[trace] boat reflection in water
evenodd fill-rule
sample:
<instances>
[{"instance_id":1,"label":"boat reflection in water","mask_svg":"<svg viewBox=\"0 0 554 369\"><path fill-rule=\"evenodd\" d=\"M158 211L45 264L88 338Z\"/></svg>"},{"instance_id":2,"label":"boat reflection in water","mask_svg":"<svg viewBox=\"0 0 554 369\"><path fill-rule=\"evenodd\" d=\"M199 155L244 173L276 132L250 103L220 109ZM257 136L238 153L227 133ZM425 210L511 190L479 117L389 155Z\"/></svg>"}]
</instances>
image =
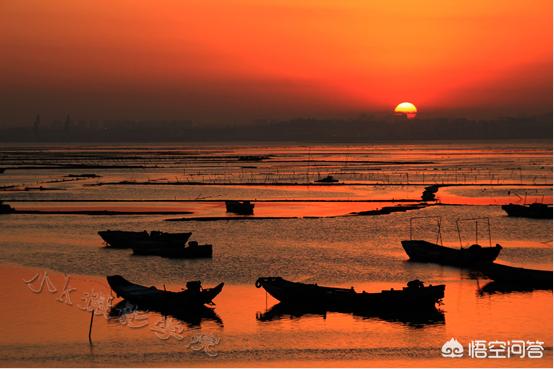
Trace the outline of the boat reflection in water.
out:
<instances>
[{"instance_id":1,"label":"boat reflection in water","mask_svg":"<svg viewBox=\"0 0 554 369\"><path fill-rule=\"evenodd\" d=\"M408 312L393 312L387 313L382 311L370 312L362 312L353 310L333 308L320 308L307 306L293 305L282 303L277 303L268 310L264 312L257 312L256 319L261 322L266 322L277 321L287 319L299 319L303 317L310 317L319 316L326 319L328 313L339 313L350 314L357 318L366 320L373 319L380 319L385 321L402 323L412 327L421 327L429 325L445 324L445 316L443 312L435 307L424 311Z\"/></svg>"},{"instance_id":2,"label":"boat reflection in water","mask_svg":"<svg viewBox=\"0 0 554 369\"><path fill-rule=\"evenodd\" d=\"M205 307L200 307L193 310L181 309L177 307L159 308L160 307L155 308L151 306L147 307L133 304L127 300L121 300L110 309L109 316L110 319L115 319L126 318L131 315L137 313L149 313L154 312L166 317L171 317L176 319L185 324L190 328L197 328L201 326L202 322L206 321L210 321L215 323L221 327L223 327L223 321L214 310L213 308Z\"/></svg>"}]
</instances>

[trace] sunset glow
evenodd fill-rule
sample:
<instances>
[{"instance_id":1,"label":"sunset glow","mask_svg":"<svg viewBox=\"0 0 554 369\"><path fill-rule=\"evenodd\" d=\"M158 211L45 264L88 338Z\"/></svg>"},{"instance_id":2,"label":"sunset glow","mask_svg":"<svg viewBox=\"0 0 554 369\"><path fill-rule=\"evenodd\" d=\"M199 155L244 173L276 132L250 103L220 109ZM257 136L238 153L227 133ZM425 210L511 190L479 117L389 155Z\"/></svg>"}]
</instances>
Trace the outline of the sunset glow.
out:
<instances>
[{"instance_id":1,"label":"sunset glow","mask_svg":"<svg viewBox=\"0 0 554 369\"><path fill-rule=\"evenodd\" d=\"M47 1L4 2L0 14L2 55L3 109L0 118L17 120L30 119L19 107L28 106L50 118L71 112L74 116L99 119L149 117L172 119L183 117L200 120L275 118L303 115L355 114L374 111L385 112L408 95L424 107L427 114L453 114L473 116L497 116L528 111L545 112L551 104L552 46L552 1L536 0L532 6L520 0L494 1L419 1L415 7L413 0L387 1L311 1L300 3L292 0L257 2L246 0L223 1L156 1L57 0Z\"/></svg>"}]
</instances>

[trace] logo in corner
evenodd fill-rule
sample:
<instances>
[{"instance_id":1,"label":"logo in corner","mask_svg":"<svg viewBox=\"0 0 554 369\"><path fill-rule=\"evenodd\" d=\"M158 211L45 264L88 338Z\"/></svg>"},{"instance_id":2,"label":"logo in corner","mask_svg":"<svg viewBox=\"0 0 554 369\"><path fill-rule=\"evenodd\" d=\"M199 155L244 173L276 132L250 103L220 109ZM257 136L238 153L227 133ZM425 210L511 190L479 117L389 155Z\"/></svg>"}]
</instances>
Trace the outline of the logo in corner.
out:
<instances>
[{"instance_id":1,"label":"logo in corner","mask_svg":"<svg viewBox=\"0 0 554 369\"><path fill-rule=\"evenodd\" d=\"M463 357L463 353L464 349L461 343L454 338L451 338L449 341L445 342L441 349L441 353L443 357L450 358L458 358Z\"/></svg>"}]
</instances>

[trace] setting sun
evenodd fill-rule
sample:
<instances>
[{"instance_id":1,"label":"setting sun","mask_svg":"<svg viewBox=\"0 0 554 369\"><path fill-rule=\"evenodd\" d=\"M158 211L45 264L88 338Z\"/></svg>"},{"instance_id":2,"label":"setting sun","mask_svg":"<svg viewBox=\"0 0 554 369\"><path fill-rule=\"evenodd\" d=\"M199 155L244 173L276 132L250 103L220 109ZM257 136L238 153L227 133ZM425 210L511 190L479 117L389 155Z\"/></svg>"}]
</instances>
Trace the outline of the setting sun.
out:
<instances>
[{"instance_id":1,"label":"setting sun","mask_svg":"<svg viewBox=\"0 0 554 369\"><path fill-rule=\"evenodd\" d=\"M417 109L415 105L409 102L403 102L399 104L398 104L394 110L395 113L405 114L408 119L416 118L415 117L417 112Z\"/></svg>"}]
</instances>

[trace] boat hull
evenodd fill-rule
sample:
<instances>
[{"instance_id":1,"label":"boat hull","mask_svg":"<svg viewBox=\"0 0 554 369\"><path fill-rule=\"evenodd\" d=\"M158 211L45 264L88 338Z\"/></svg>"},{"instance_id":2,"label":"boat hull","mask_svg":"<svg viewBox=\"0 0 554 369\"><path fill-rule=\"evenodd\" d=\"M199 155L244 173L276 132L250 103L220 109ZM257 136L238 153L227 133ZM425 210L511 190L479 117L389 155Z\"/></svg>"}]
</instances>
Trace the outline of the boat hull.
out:
<instances>
[{"instance_id":1,"label":"boat hull","mask_svg":"<svg viewBox=\"0 0 554 369\"><path fill-rule=\"evenodd\" d=\"M478 266L482 264L490 264L497 258L502 248L499 244L494 247L473 247L456 249L443 246L426 241L420 240L405 240L400 242L411 261L426 262L455 266Z\"/></svg>"},{"instance_id":2,"label":"boat hull","mask_svg":"<svg viewBox=\"0 0 554 369\"><path fill-rule=\"evenodd\" d=\"M502 208L508 215L510 217L521 217L539 219L553 219L553 208L548 206L544 204L535 204L527 205L510 204L508 205L503 205Z\"/></svg>"},{"instance_id":3,"label":"boat hull","mask_svg":"<svg viewBox=\"0 0 554 369\"><path fill-rule=\"evenodd\" d=\"M514 267L501 264L493 263L484 267L480 270L487 276L497 282L502 284L523 286L548 288L552 289L553 285L553 272L551 271L539 270Z\"/></svg>"},{"instance_id":4,"label":"boat hull","mask_svg":"<svg viewBox=\"0 0 554 369\"><path fill-rule=\"evenodd\" d=\"M256 287L262 287L274 298L287 305L320 307L329 310L335 310L357 312L401 311L409 307L410 311L435 309L435 305L444 297L445 286L441 285L416 288L409 287L401 290L384 290L378 293L368 293L364 292L358 293L353 289L322 287L315 284L307 284L288 281L279 277L262 277L257 280Z\"/></svg>"},{"instance_id":5,"label":"boat hull","mask_svg":"<svg viewBox=\"0 0 554 369\"><path fill-rule=\"evenodd\" d=\"M209 303L223 290L224 283L220 283L217 287L204 289L195 293L187 290L179 292L160 290L154 287L147 287L135 284L118 275L107 276L108 283L117 296L142 307L151 307L156 310L174 307L193 308L200 308Z\"/></svg>"},{"instance_id":6,"label":"boat hull","mask_svg":"<svg viewBox=\"0 0 554 369\"><path fill-rule=\"evenodd\" d=\"M232 213L243 215L253 215L254 211L255 204L251 203L249 202L251 201L244 201L229 200L225 201L226 208L226 212L231 213Z\"/></svg>"}]
</instances>

